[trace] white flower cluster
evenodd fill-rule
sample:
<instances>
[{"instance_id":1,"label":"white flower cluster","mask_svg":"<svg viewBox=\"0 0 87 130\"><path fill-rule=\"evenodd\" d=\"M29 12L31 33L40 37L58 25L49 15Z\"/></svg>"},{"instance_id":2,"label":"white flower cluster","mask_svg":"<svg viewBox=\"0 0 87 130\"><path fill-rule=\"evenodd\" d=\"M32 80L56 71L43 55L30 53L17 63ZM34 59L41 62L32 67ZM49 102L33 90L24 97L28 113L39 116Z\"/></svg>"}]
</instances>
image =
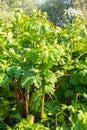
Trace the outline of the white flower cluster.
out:
<instances>
[{"instance_id":1,"label":"white flower cluster","mask_svg":"<svg viewBox=\"0 0 87 130\"><path fill-rule=\"evenodd\" d=\"M68 8L69 9L65 10L65 15L69 15L67 16L71 19L73 17L79 17L83 18L83 15L81 11L77 9L71 8L72 7Z\"/></svg>"}]
</instances>

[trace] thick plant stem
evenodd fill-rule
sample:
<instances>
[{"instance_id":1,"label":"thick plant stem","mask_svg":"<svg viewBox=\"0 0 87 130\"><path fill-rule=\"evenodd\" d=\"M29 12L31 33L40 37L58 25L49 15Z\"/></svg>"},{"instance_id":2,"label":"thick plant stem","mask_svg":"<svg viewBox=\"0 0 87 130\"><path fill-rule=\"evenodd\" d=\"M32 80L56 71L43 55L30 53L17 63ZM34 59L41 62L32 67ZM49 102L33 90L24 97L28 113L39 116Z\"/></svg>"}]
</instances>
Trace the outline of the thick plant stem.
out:
<instances>
[{"instance_id":1,"label":"thick plant stem","mask_svg":"<svg viewBox=\"0 0 87 130\"><path fill-rule=\"evenodd\" d=\"M18 91L20 92L18 92L19 94L20 99L19 102L20 111L22 118L26 118L25 114L24 103L23 91L20 87Z\"/></svg>"},{"instance_id":2,"label":"thick plant stem","mask_svg":"<svg viewBox=\"0 0 87 130\"><path fill-rule=\"evenodd\" d=\"M26 110L26 119L28 116L29 110L28 112L29 104L29 91L27 90L25 90L25 98Z\"/></svg>"},{"instance_id":3,"label":"thick plant stem","mask_svg":"<svg viewBox=\"0 0 87 130\"><path fill-rule=\"evenodd\" d=\"M25 118L25 113L24 106L24 102L23 91L20 86L18 81L16 79L12 79L12 81L14 89L16 95L16 99L19 106L20 113L22 118Z\"/></svg>"},{"instance_id":4,"label":"thick plant stem","mask_svg":"<svg viewBox=\"0 0 87 130\"><path fill-rule=\"evenodd\" d=\"M44 115L44 106L45 100L45 96L42 97L42 101L41 112L41 119L43 119Z\"/></svg>"},{"instance_id":5,"label":"thick plant stem","mask_svg":"<svg viewBox=\"0 0 87 130\"><path fill-rule=\"evenodd\" d=\"M20 113L22 118L25 118L24 105L24 99L22 95L22 90L17 90L15 85L14 87L16 95L16 98L19 105Z\"/></svg>"}]
</instances>

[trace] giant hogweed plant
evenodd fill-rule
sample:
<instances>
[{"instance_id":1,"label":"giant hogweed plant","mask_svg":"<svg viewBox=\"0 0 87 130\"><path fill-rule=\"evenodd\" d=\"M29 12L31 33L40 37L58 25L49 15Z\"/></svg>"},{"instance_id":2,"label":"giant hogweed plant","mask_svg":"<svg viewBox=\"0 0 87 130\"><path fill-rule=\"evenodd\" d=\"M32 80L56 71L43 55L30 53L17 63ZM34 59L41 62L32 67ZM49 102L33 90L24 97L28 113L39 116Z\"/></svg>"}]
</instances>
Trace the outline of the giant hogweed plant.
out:
<instances>
[{"instance_id":1,"label":"giant hogweed plant","mask_svg":"<svg viewBox=\"0 0 87 130\"><path fill-rule=\"evenodd\" d=\"M19 105L20 111L22 118L28 117L28 114L37 113L41 113L41 118L43 124L51 129L70 129L74 130L74 129L78 130L79 126L86 128L86 118L85 113L86 107L84 102L83 104L84 98L81 97L80 102L78 94L86 97L87 71L87 38L86 29L84 25L83 21L82 21L76 17L73 20L71 24L69 24L62 28L54 27L53 24L46 20L46 13L42 14L41 12L34 12L29 16L25 15L20 11L13 11L11 18L6 21L0 25L0 66L0 84L2 87L6 87L10 85L12 86L15 92L17 101ZM23 120L14 128L22 128L21 122L24 128L29 127L25 125L27 121ZM42 128L44 126L36 126ZM47 95L50 98L46 99ZM81 121L85 118L85 119L82 123ZM61 104L67 104L65 105L59 105ZM39 117L39 114L35 115ZM44 102L47 100L48 102ZM31 123L31 127L33 126Z\"/></svg>"},{"instance_id":2,"label":"giant hogweed plant","mask_svg":"<svg viewBox=\"0 0 87 130\"><path fill-rule=\"evenodd\" d=\"M36 108L41 106L40 110L41 114L41 118L43 118L44 112L44 106L45 96L46 94L53 95L55 90L55 83L57 80L55 73L51 70L54 65L57 65L63 55L64 55L63 46L57 44L55 40L56 37L55 28L52 23L46 20L46 14L44 13L33 11L30 17L24 14L21 10L15 10L17 11L13 11L12 15L5 22L0 25L0 86L5 87L9 86L9 85L13 86L15 93L18 105L19 105L20 113L22 118L26 118L28 116L29 112L29 101L32 105L32 101L37 99L31 99L34 97L38 99L37 101ZM36 96L33 95L36 94ZM32 106L31 109L33 109Z\"/></svg>"}]
</instances>

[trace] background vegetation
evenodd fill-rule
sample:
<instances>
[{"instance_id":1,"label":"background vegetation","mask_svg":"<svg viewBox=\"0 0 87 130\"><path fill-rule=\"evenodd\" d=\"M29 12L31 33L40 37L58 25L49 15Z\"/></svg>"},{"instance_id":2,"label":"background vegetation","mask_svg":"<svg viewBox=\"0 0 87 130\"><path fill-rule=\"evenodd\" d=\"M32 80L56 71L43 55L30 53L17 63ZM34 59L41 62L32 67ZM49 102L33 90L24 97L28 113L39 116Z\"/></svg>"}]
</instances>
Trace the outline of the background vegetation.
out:
<instances>
[{"instance_id":1,"label":"background vegetation","mask_svg":"<svg viewBox=\"0 0 87 130\"><path fill-rule=\"evenodd\" d=\"M6 1L2 0L0 6L0 69L0 129L5 130L68 130L87 130L87 67L87 27L86 16L85 12L87 9L87 1L70 1L70 3L63 1L51 0L41 3L40 1L36 1L32 3L32 1L18 1L10 0ZM36 10L31 11L32 8L36 8ZM41 11L37 9L43 10Z\"/></svg>"}]
</instances>

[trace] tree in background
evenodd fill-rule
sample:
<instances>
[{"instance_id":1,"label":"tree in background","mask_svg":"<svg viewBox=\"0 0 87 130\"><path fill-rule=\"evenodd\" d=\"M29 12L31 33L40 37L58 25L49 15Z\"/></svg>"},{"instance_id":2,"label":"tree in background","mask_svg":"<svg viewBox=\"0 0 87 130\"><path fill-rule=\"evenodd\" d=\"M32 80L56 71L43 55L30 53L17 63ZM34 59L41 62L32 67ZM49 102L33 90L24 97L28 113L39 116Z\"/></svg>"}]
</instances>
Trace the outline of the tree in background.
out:
<instances>
[{"instance_id":1,"label":"tree in background","mask_svg":"<svg viewBox=\"0 0 87 130\"><path fill-rule=\"evenodd\" d=\"M87 0L75 0L74 5L74 7L81 10L85 18L87 18Z\"/></svg>"},{"instance_id":2,"label":"tree in background","mask_svg":"<svg viewBox=\"0 0 87 130\"><path fill-rule=\"evenodd\" d=\"M8 17L12 14L12 10L15 8L19 8L23 10L25 14L28 14L29 15L33 9L36 9L36 11L39 3L40 5L40 0L20 0L22 1L18 0L0 0L0 20L8 19L6 18Z\"/></svg>"},{"instance_id":3,"label":"tree in background","mask_svg":"<svg viewBox=\"0 0 87 130\"><path fill-rule=\"evenodd\" d=\"M2 9L9 11L13 8L19 8L23 9L25 13L29 14L34 7L36 10L37 7L37 3L38 5L39 0L20 0L22 1L18 0L0 0L0 10L4 10Z\"/></svg>"},{"instance_id":4,"label":"tree in background","mask_svg":"<svg viewBox=\"0 0 87 130\"><path fill-rule=\"evenodd\" d=\"M47 0L40 8L41 10L47 12L48 16L48 19L54 23L54 24L58 25L62 25L63 24L62 17L63 13L64 15L64 10L70 8L68 7L72 6L73 2L72 0Z\"/></svg>"},{"instance_id":5,"label":"tree in background","mask_svg":"<svg viewBox=\"0 0 87 130\"><path fill-rule=\"evenodd\" d=\"M86 16L87 12L87 1L85 0L46 0L45 3L44 2L42 6L40 6L40 8L41 10L47 12L48 16L48 19L54 23L56 25L61 25L59 26L64 25L65 22L66 24L66 20L63 18L65 18L64 15L67 9L69 13L70 10L70 14L72 9L74 13L76 10L76 15L78 11L81 11L84 17L87 18L87 14Z\"/></svg>"},{"instance_id":6,"label":"tree in background","mask_svg":"<svg viewBox=\"0 0 87 130\"><path fill-rule=\"evenodd\" d=\"M86 19L87 17L87 1L85 0L43 0L45 1L39 0L20 0L22 1L18 0L0 0L0 11L1 9L0 17L7 17L8 12L7 14L7 12L2 12L2 10L6 10L6 11L10 12L12 8L19 8L23 9L25 13L29 15L29 14L33 8L37 10L39 10L39 9L43 11L43 12L47 12L48 16L48 19L54 23L56 25L60 25L60 26L64 24L65 23L64 16L63 18L65 11L66 10L70 7L71 9L71 7L77 9L77 10L79 9L83 14Z\"/></svg>"}]
</instances>

